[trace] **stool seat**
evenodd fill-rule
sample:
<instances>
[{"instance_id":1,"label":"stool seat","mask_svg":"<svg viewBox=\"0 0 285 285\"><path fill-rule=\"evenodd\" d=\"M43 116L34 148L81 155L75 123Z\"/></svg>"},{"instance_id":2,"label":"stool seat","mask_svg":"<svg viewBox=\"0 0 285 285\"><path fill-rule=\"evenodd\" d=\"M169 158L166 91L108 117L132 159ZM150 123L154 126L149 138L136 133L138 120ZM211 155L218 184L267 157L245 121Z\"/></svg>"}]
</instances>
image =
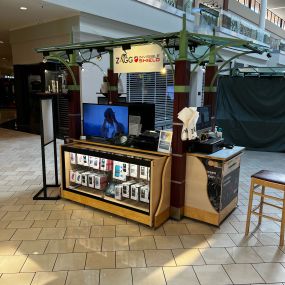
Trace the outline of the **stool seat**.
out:
<instances>
[{"instance_id":1,"label":"stool seat","mask_svg":"<svg viewBox=\"0 0 285 285\"><path fill-rule=\"evenodd\" d=\"M285 175L284 173L280 173L266 170L262 170L256 173L251 176L253 178L255 178L271 182L285 185Z\"/></svg>"}]
</instances>

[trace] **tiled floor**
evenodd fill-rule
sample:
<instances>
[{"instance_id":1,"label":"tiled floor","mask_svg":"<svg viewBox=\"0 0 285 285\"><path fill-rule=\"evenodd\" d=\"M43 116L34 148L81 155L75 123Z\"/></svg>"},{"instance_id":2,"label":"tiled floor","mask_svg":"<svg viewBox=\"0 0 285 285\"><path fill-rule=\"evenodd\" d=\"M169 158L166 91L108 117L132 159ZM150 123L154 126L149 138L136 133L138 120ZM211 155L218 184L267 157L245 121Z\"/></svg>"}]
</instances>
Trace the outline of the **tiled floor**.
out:
<instances>
[{"instance_id":1,"label":"tiled floor","mask_svg":"<svg viewBox=\"0 0 285 285\"><path fill-rule=\"evenodd\" d=\"M262 168L279 171L284 170L285 154L254 152L246 152L242 159L239 199L239 206L219 228L214 227L187 219L178 222L170 220L156 231L145 226L64 200L52 201L33 201L32 196L40 189L41 179L40 141L38 136L1 129L0 130L0 285L8 284L31 285L74 285L145 284L191 285L246 284L285 284L285 248L278 248L279 238L279 225L272 221L264 221L261 227L248 238L244 237L250 175ZM278 211L265 207L268 213L279 215ZM47 164L50 178L52 175L51 160ZM53 156L48 153L48 158Z\"/></svg>"}]
</instances>

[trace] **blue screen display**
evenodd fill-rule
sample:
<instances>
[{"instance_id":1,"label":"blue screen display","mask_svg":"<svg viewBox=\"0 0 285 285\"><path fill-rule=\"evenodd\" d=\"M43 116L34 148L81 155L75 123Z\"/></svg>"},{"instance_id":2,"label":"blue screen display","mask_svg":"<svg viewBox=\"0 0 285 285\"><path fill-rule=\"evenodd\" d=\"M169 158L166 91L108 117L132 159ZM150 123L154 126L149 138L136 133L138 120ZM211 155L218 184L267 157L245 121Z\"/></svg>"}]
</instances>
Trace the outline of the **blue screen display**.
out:
<instances>
[{"instance_id":1,"label":"blue screen display","mask_svg":"<svg viewBox=\"0 0 285 285\"><path fill-rule=\"evenodd\" d=\"M126 106L103 105L89 104L83 104L83 131L85 136L91 136L107 138L113 138L116 134L124 135L128 135L129 121L128 107Z\"/></svg>"}]
</instances>

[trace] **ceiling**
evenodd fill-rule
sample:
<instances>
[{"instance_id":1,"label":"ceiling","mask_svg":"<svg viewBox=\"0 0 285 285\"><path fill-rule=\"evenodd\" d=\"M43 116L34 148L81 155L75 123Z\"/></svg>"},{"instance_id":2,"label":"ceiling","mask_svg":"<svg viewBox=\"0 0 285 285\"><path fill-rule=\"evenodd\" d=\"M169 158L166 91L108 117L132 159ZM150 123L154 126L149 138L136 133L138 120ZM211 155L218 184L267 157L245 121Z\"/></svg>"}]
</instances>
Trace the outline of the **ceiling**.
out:
<instances>
[{"instance_id":1,"label":"ceiling","mask_svg":"<svg viewBox=\"0 0 285 285\"><path fill-rule=\"evenodd\" d=\"M275 14L284 19L285 19L285 0L268 0L268 9L272 10Z\"/></svg>"},{"instance_id":2,"label":"ceiling","mask_svg":"<svg viewBox=\"0 0 285 285\"><path fill-rule=\"evenodd\" d=\"M9 31L15 29L38 24L51 21L56 19L65 18L77 14L77 12L73 10L52 4L47 3L42 0L0 0L0 40L4 42L2 45L0 41L0 72L8 72L12 67L12 59L11 48L9 44ZM27 7L27 11L20 10L20 7Z\"/></svg>"}]
</instances>

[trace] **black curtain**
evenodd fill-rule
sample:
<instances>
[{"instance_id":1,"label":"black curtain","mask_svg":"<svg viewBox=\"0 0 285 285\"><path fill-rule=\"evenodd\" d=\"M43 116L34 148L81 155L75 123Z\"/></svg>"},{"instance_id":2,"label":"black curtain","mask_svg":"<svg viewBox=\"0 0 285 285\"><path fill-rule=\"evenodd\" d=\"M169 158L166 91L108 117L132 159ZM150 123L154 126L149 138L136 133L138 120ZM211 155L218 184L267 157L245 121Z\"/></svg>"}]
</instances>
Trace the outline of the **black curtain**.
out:
<instances>
[{"instance_id":1,"label":"black curtain","mask_svg":"<svg viewBox=\"0 0 285 285\"><path fill-rule=\"evenodd\" d=\"M270 77L264 78L260 77L233 77L226 76L220 77L218 85L217 114L216 125L221 126L223 130L225 141L237 145L244 146L251 149L266 151L285 152L285 79L280 77Z\"/></svg>"}]
</instances>

